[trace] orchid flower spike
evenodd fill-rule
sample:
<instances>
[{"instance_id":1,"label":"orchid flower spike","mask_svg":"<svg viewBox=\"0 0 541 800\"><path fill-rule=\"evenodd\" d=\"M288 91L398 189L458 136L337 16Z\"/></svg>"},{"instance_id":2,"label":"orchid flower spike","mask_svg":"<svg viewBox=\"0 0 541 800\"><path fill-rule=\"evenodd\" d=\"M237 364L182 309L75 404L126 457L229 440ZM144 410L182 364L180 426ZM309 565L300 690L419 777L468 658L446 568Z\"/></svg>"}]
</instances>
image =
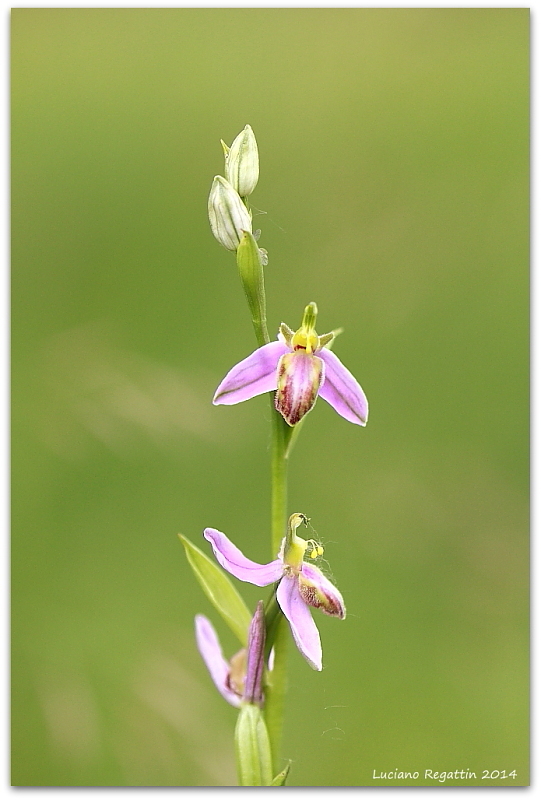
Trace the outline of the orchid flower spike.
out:
<instances>
[{"instance_id":1,"label":"orchid flower spike","mask_svg":"<svg viewBox=\"0 0 541 800\"><path fill-rule=\"evenodd\" d=\"M301 653L313 669L322 670L322 651L319 633L310 613L309 606L318 608L328 615L344 619L346 611L342 596L338 590L315 565L306 563L304 557L309 543L296 535L296 529L307 519L301 514L293 514L288 521L288 533L284 539L277 559L267 564L259 564L250 560L221 532L212 528L205 529L204 536L211 544L215 557L222 567L240 580L260 586L264 586L277 582L276 600L290 625L294 640Z\"/></svg>"},{"instance_id":2,"label":"orchid flower spike","mask_svg":"<svg viewBox=\"0 0 541 800\"><path fill-rule=\"evenodd\" d=\"M319 395L329 403L339 414L352 423L365 426L368 418L368 402L360 385L333 352L329 349L335 337L334 331L319 337L315 330L317 307L313 302L306 307L301 327L295 332L282 322L278 336L278 341L265 344L232 368L217 388L213 401L215 405L232 405L266 392L276 390L275 406L289 425L294 426L312 409Z\"/></svg>"}]
</instances>

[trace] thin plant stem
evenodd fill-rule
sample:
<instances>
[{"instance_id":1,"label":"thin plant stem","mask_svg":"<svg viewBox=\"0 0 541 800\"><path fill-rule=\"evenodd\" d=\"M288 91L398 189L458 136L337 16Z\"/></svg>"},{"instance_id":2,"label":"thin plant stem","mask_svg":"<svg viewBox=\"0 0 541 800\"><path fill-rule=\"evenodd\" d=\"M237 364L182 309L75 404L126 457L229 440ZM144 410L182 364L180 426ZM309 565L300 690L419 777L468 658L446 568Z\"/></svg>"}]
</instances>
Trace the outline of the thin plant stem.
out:
<instances>
[{"instance_id":1,"label":"thin plant stem","mask_svg":"<svg viewBox=\"0 0 541 800\"><path fill-rule=\"evenodd\" d=\"M274 407L274 393L271 393L272 441L271 472L271 556L275 559L285 534L287 515L287 448L291 430L281 415Z\"/></svg>"},{"instance_id":2,"label":"thin plant stem","mask_svg":"<svg viewBox=\"0 0 541 800\"><path fill-rule=\"evenodd\" d=\"M286 664L288 633L287 627L274 593L267 607L266 619L269 637L274 647L274 664L266 694L265 717L270 740L273 763L273 769L275 773L280 770L279 753L282 734L287 675ZM275 559L285 534L287 515L287 450L291 430L274 406L274 393L271 393L272 441L271 485L271 555Z\"/></svg>"},{"instance_id":3,"label":"thin plant stem","mask_svg":"<svg viewBox=\"0 0 541 800\"><path fill-rule=\"evenodd\" d=\"M282 735L287 678L286 663L288 636L288 629L274 593L267 604L266 619L268 640L274 648L274 665L267 682L264 714L271 746L274 774L280 770L279 752ZM285 533L287 518L287 457L292 431L274 405L274 392L270 392L272 434L271 457L271 551L272 559L276 557ZM252 315L252 321L257 342L260 346L270 341L265 317L261 315Z\"/></svg>"},{"instance_id":4,"label":"thin plant stem","mask_svg":"<svg viewBox=\"0 0 541 800\"><path fill-rule=\"evenodd\" d=\"M288 626L281 611L275 624L274 637L274 663L272 671L268 673L265 697L264 716L267 728L271 749L273 773L277 774L283 767L280 757L280 748L282 736L287 685L287 672L286 663L289 634Z\"/></svg>"},{"instance_id":5,"label":"thin plant stem","mask_svg":"<svg viewBox=\"0 0 541 800\"><path fill-rule=\"evenodd\" d=\"M267 604L266 612L267 656L272 647L274 651L274 665L267 677L264 712L271 748L274 774L280 770L279 753L282 731L287 677L286 666L288 627L273 592ZM275 408L274 392L270 392L272 434L271 455L271 557L276 558L286 529L287 515L287 461L293 430ZM255 241L251 235L245 234L244 239L237 252L237 264L251 313L252 322L259 347L270 342L266 318L266 300L262 265Z\"/></svg>"}]
</instances>

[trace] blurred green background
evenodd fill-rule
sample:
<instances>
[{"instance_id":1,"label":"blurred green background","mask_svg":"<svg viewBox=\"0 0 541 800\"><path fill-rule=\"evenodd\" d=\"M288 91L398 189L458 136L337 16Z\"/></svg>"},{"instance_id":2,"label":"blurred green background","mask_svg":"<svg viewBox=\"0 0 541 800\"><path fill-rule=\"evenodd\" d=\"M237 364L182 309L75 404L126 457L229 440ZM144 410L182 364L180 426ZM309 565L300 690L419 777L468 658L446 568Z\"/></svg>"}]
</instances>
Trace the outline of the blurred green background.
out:
<instances>
[{"instance_id":1,"label":"blurred green background","mask_svg":"<svg viewBox=\"0 0 541 800\"><path fill-rule=\"evenodd\" d=\"M334 350L364 386L372 413L366 430L348 424L321 400L307 421L290 463L290 510L309 514L349 610L344 624L317 614L324 650L324 671L313 673L292 645L283 755L293 760L290 785L381 786L372 771L421 771L474 770L478 778L457 785L525 785L528 781L528 390L529 9L487 9L16 9L12 11L13 500L12 505L12 782L17 785L158 786L235 785L232 731L236 714L215 691L194 646L193 616L202 611L214 621L229 656L236 643L199 589L186 563L178 531L200 544L204 526L218 526L255 560L269 560L269 409L265 396L232 408L211 406L212 392L228 369L256 346L233 258L210 234L205 205L213 176L224 172L220 138L229 143L250 122L259 142L262 177L252 199L270 260L266 272L270 326L298 326L307 301L319 303L318 332L345 326ZM482 780L482 770L517 771L516 779ZM255 587L239 585L250 605L262 594Z\"/></svg>"}]
</instances>

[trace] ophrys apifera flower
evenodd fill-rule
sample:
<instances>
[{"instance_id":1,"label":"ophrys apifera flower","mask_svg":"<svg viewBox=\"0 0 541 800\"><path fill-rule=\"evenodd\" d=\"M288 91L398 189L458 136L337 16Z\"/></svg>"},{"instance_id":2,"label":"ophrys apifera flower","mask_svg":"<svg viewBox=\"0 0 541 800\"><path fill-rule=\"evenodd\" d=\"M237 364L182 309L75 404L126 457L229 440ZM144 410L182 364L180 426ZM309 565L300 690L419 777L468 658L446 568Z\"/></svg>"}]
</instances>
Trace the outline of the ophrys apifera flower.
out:
<instances>
[{"instance_id":1,"label":"ophrys apifera flower","mask_svg":"<svg viewBox=\"0 0 541 800\"><path fill-rule=\"evenodd\" d=\"M317 307L315 303L310 303L305 310L301 327L295 332L282 322L277 341L265 344L231 369L218 387L213 400L214 404L232 405L266 392L276 390L275 406L289 425L294 426L312 409L319 395L329 403L339 414L352 423L365 426L368 415L368 403L364 392L356 379L329 348L335 337L334 332L318 336L315 330Z\"/></svg>"},{"instance_id":2,"label":"ophrys apifera flower","mask_svg":"<svg viewBox=\"0 0 541 800\"><path fill-rule=\"evenodd\" d=\"M205 529L204 536L211 544L215 557L222 567L240 580L262 587L277 582L276 599L283 613L288 620L295 643L309 664L316 670L322 670L322 651L319 633L310 613L310 606L320 609L328 615L344 619L346 614L345 606L340 592L323 574L320 569L304 560L307 549L311 544L309 556L322 554L322 547L299 537L294 532L306 518L301 514L295 514L290 517L287 536L283 540L277 559L267 564L259 564L250 560L221 532L212 528Z\"/></svg>"}]
</instances>

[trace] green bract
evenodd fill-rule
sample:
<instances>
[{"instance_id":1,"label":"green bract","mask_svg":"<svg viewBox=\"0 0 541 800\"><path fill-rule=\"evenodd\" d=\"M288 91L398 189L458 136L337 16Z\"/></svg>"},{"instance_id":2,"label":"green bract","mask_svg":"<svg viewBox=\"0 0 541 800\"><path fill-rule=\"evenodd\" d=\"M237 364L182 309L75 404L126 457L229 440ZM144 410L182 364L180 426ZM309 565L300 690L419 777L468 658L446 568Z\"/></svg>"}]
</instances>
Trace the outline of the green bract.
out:
<instances>
[{"instance_id":1,"label":"green bract","mask_svg":"<svg viewBox=\"0 0 541 800\"><path fill-rule=\"evenodd\" d=\"M247 645L247 635L251 620L251 615L244 601L223 571L200 550L185 537L179 534L179 538L184 546L189 563L196 577L208 598L221 615L232 631L236 635L243 646Z\"/></svg>"}]
</instances>

